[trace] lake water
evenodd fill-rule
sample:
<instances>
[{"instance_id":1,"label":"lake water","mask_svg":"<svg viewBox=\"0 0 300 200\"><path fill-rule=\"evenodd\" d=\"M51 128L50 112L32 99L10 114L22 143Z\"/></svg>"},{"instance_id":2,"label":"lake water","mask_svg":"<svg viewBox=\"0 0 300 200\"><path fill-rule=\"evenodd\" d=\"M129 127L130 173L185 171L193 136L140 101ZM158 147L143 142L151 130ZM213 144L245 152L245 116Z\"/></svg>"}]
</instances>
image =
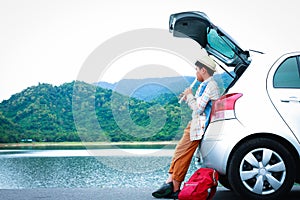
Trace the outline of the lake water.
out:
<instances>
[{"instance_id":1,"label":"lake water","mask_svg":"<svg viewBox=\"0 0 300 200\"><path fill-rule=\"evenodd\" d=\"M133 148L127 149L118 149L27 149L12 149L0 150L0 189L40 188L48 188L52 187L59 188L90 188L95 187L99 188L112 187L155 187L159 187L167 177L167 173L174 149L137 149ZM187 178L197 169L193 161L186 178Z\"/></svg>"}]
</instances>

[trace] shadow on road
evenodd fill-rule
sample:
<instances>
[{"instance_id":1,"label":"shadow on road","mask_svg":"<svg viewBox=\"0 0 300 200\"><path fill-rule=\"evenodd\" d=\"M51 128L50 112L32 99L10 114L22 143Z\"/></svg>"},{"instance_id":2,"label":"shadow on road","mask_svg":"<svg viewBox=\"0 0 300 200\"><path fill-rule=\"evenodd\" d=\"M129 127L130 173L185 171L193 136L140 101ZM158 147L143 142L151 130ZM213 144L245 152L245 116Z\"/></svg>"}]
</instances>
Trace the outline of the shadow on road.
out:
<instances>
[{"instance_id":1,"label":"shadow on road","mask_svg":"<svg viewBox=\"0 0 300 200\"><path fill-rule=\"evenodd\" d=\"M217 192L214 198L212 199L217 200L242 200L243 198L236 195L233 192L222 187L219 187ZM292 190L287 196L282 199L286 200L299 200L300 198L300 186L294 186Z\"/></svg>"},{"instance_id":2,"label":"shadow on road","mask_svg":"<svg viewBox=\"0 0 300 200\"><path fill-rule=\"evenodd\" d=\"M107 200L107 199L114 200L130 200L134 199L139 200L157 200L150 195L154 189L152 188L39 188L35 189L34 188L30 189L0 189L0 200L30 200L34 199L53 200L69 199L76 200L84 200L88 199ZM243 198L237 196L232 192L228 190L223 187L218 187L217 192L213 200L242 200ZM294 186L293 190L283 199L292 200L300 200L300 186Z\"/></svg>"}]
</instances>

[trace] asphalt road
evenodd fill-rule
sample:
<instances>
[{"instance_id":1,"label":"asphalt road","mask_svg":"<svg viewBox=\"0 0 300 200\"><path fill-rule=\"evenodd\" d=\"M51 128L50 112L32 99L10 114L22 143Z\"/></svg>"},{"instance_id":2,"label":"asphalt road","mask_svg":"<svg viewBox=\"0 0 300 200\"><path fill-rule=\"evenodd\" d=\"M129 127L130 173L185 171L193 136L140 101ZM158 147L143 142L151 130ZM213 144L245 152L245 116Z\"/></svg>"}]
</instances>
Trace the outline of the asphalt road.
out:
<instances>
[{"instance_id":1,"label":"asphalt road","mask_svg":"<svg viewBox=\"0 0 300 200\"><path fill-rule=\"evenodd\" d=\"M152 188L118 188L120 189L112 188L49 188L41 188L39 189L0 189L0 199L3 200L156 200L150 195L153 190ZM213 199L216 200L241 200L234 193L222 187L218 187L218 191ZM290 194L283 199L290 200L300 200L300 186L294 186L294 187Z\"/></svg>"}]
</instances>

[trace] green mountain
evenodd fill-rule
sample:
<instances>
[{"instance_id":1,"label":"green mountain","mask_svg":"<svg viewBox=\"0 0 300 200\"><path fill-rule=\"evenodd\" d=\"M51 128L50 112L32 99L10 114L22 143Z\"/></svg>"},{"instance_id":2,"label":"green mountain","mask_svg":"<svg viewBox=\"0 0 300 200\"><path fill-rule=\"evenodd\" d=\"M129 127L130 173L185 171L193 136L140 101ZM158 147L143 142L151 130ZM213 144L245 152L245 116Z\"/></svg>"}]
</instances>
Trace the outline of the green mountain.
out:
<instances>
[{"instance_id":1,"label":"green mountain","mask_svg":"<svg viewBox=\"0 0 300 200\"><path fill-rule=\"evenodd\" d=\"M151 78L139 79L124 79L112 84L113 83L102 82L94 83L98 86L106 89L110 89L123 95L132 97L137 99L144 100L149 102L154 100L159 99L161 94L172 94L177 96L186 88L192 83L195 77L185 76L179 76L177 77Z\"/></svg>"},{"instance_id":2,"label":"green mountain","mask_svg":"<svg viewBox=\"0 0 300 200\"><path fill-rule=\"evenodd\" d=\"M0 143L9 141L14 142L18 142L18 138L23 137L22 133L22 128L5 117L0 113ZM25 135L24 137L26 137Z\"/></svg>"},{"instance_id":3,"label":"green mountain","mask_svg":"<svg viewBox=\"0 0 300 200\"><path fill-rule=\"evenodd\" d=\"M160 102L153 101L149 102L128 97L113 91L82 82L75 81L58 86L54 86L49 84L41 84L27 88L21 92L14 95L8 100L3 101L0 105L0 142L19 142L24 140L45 141L110 141L153 141L178 139L183 129L190 117L190 113L186 106L179 106L176 95L167 95L161 94Z\"/></svg>"},{"instance_id":4,"label":"green mountain","mask_svg":"<svg viewBox=\"0 0 300 200\"><path fill-rule=\"evenodd\" d=\"M71 102L72 102L72 97L73 83L62 85L59 87L48 84L40 84L37 86L30 87L17 94L13 95L9 100L3 101L0 105L0 111L9 120L21 127L20 137L18 139L19 142L23 139L33 139L37 141L59 141L66 140L79 141L73 121ZM11 142L10 140L5 142Z\"/></svg>"},{"instance_id":5,"label":"green mountain","mask_svg":"<svg viewBox=\"0 0 300 200\"><path fill-rule=\"evenodd\" d=\"M149 102L157 101L161 101L161 95L166 96L164 95L171 96L178 96L186 88L193 82L195 77L189 76L180 76L176 77L153 78L139 79L124 79L116 83L100 82L93 84L106 89L110 89L121 94ZM220 92L223 93L225 89L230 84L233 79L225 72L221 73L215 73L214 77L220 89ZM234 76L234 72L232 70L231 74ZM197 89L197 86L193 87Z\"/></svg>"},{"instance_id":6,"label":"green mountain","mask_svg":"<svg viewBox=\"0 0 300 200\"><path fill-rule=\"evenodd\" d=\"M50 84L41 84L27 88L21 92L14 95L11 98L0 103L0 142L19 142L28 140L57 142L62 141L158 141L178 139L181 134L183 129L190 118L190 111L185 104L178 105L178 94L193 81L193 77L173 77L171 78L136 80L123 80L113 86L106 83L88 84L83 82L75 81L58 86L54 86ZM215 78L222 92L232 80L226 73L215 75Z\"/></svg>"}]
</instances>

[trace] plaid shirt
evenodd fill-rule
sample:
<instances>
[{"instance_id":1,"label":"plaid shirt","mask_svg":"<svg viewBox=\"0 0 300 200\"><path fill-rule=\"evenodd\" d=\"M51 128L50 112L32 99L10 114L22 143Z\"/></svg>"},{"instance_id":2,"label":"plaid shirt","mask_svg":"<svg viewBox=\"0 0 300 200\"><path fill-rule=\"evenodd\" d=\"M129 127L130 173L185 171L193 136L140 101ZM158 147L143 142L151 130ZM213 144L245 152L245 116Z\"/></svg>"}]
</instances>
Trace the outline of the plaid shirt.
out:
<instances>
[{"instance_id":1,"label":"plaid shirt","mask_svg":"<svg viewBox=\"0 0 300 200\"><path fill-rule=\"evenodd\" d=\"M195 140L199 140L201 139L203 135L209 120L210 115L206 116L205 113L205 109L207 109L209 104L213 100L220 98L219 89L215 80L211 77L206 80L200 84L194 97L192 94L187 95L187 102L189 106L192 110L192 116L190 132L190 139L191 141ZM210 110L207 112L210 113Z\"/></svg>"}]
</instances>

